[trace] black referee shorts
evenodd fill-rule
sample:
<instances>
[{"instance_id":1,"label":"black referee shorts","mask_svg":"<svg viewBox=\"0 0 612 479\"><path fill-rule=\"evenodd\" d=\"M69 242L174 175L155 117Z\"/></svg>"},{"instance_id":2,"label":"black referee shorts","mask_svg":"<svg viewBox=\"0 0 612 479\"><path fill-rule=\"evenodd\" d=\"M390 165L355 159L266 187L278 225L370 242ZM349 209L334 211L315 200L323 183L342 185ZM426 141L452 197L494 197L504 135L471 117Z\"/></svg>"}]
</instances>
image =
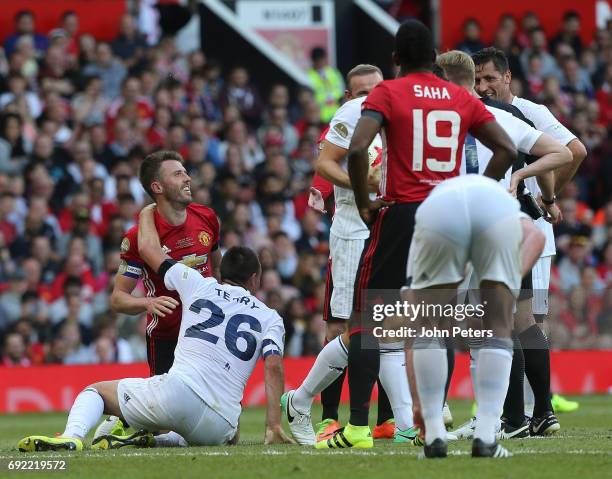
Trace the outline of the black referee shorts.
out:
<instances>
[{"instance_id":1,"label":"black referee shorts","mask_svg":"<svg viewBox=\"0 0 612 479\"><path fill-rule=\"evenodd\" d=\"M396 290L399 300L399 291L406 283L407 264L409 250L414 230L416 209L420 206L421 202L398 204L383 208L379 212L377 217L370 229L370 237L365 242L355 283L354 310L361 311L366 298L364 294L366 290Z\"/></svg>"},{"instance_id":2,"label":"black referee shorts","mask_svg":"<svg viewBox=\"0 0 612 479\"><path fill-rule=\"evenodd\" d=\"M168 372L172 365L174 360L174 353L178 339L160 339L149 337L147 334L146 338L147 348L147 358L151 376L164 374Z\"/></svg>"}]
</instances>

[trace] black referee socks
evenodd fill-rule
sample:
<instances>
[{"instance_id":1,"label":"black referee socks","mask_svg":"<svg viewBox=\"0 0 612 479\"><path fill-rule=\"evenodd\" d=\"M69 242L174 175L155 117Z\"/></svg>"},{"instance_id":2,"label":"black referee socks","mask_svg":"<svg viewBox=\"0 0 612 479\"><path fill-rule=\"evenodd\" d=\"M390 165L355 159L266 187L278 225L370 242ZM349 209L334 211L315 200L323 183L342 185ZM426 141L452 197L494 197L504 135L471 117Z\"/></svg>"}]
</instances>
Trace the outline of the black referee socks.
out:
<instances>
[{"instance_id":1,"label":"black referee socks","mask_svg":"<svg viewBox=\"0 0 612 479\"><path fill-rule=\"evenodd\" d=\"M534 406L533 417L541 417L547 412L552 411L550 388L550 354L549 345L546 337L537 324L529 328L518 335L522 345L525 359L525 372L534 393Z\"/></svg>"}]
</instances>

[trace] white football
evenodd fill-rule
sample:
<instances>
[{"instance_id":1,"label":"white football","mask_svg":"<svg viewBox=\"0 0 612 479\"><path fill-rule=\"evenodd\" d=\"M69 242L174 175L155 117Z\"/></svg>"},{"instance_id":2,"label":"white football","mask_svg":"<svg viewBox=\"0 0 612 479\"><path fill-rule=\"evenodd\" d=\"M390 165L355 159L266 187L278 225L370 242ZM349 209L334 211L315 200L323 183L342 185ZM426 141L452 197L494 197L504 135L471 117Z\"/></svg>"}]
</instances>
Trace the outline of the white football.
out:
<instances>
[{"instance_id":1,"label":"white football","mask_svg":"<svg viewBox=\"0 0 612 479\"><path fill-rule=\"evenodd\" d=\"M376 136L370 145L368 149L368 159L369 169L368 176L370 177L374 176L374 177L379 183L381 174L381 167L383 147L382 140L380 135L376 135Z\"/></svg>"}]
</instances>

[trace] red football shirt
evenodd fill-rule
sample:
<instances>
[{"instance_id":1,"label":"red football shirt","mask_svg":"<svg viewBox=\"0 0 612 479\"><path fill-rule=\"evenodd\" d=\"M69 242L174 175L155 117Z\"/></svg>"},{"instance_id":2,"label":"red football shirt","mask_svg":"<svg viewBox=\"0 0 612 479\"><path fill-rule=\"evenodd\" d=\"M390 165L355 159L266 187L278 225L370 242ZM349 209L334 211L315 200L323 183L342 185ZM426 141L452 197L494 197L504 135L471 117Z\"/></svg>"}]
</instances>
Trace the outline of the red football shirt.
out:
<instances>
[{"instance_id":1,"label":"red football shirt","mask_svg":"<svg viewBox=\"0 0 612 479\"><path fill-rule=\"evenodd\" d=\"M434 187L444 180L459 175L463 146L466 133L494 119L483 103L463 88L436 77L432 72L409 74L403 77L379 83L370 93L362 106L363 110L372 110L383 114L384 121L381 133L384 149L381 170L381 193L385 199L401 203L423 201Z\"/></svg>"},{"instance_id":2,"label":"red football shirt","mask_svg":"<svg viewBox=\"0 0 612 479\"><path fill-rule=\"evenodd\" d=\"M197 270L205 277L209 277L213 274L210 265L210 254L218 248L219 234L219 224L216 214L212 209L202 205L193 203L187 207L187 219L182 225L174 226L166 222L156 210L155 213L155 222L162 247L171 258ZM180 302L180 297L176 291L169 291L165 286L163 281L156 272L149 268L139 256L137 242L138 226L136 225L127 232L121 244L122 274L135 279L142 277L146 292L148 297L171 296ZM177 306L172 313L162 318L147 314L147 335L159 339L176 339L179 333L181 318L181 306Z\"/></svg>"}]
</instances>

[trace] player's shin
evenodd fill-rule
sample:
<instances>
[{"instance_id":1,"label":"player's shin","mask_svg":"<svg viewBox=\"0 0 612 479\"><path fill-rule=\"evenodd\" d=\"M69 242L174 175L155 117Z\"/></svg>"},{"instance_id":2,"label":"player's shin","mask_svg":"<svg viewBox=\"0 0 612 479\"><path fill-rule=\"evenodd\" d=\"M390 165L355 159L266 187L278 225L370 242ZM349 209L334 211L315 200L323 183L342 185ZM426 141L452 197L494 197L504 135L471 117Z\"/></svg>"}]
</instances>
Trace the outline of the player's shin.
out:
<instances>
[{"instance_id":1,"label":"player's shin","mask_svg":"<svg viewBox=\"0 0 612 479\"><path fill-rule=\"evenodd\" d=\"M478 406L476 426L474 437L481 440L486 444L491 444L495 442L495 433L503 406L507 391L512 360L512 340L508 338L487 338L478 354L478 359L476 375L477 387L477 402Z\"/></svg>"},{"instance_id":2,"label":"player's shin","mask_svg":"<svg viewBox=\"0 0 612 479\"><path fill-rule=\"evenodd\" d=\"M395 421L396 428L403 431L413 426L412 405L412 401L406 371L406 364L403 341L394 343L385 343L381 344L380 368L379 379L389 398Z\"/></svg>"},{"instance_id":3,"label":"player's shin","mask_svg":"<svg viewBox=\"0 0 612 479\"><path fill-rule=\"evenodd\" d=\"M66 437L83 439L87 434L99 421L104 411L104 400L97 390L93 387L87 387L78 395L70 411L65 429L61 437Z\"/></svg>"},{"instance_id":4,"label":"player's shin","mask_svg":"<svg viewBox=\"0 0 612 479\"><path fill-rule=\"evenodd\" d=\"M442 412L447 374L447 362L446 347L443 340L436 338L427 338L419 337L414 342L412 356L417 389L421 405L421 412L425 425L425 438L426 444L430 444L436 439L446 440L446 429L444 425Z\"/></svg>"},{"instance_id":5,"label":"player's shin","mask_svg":"<svg viewBox=\"0 0 612 479\"><path fill-rule=\"evenodd\" d=\"M378 377L380 362L380 355L378 347L378 340L372 335L371 331L362 331L353 333L350 337L348 360L348 368L350 399L350 418L349 422L351 426L368 427L369 405L373 387Z\"/></svg>"},{"instance_id":6,"label":"player's shin","mask_svg":"<svg viewBox=\"0 0 612 479\"><path fill-rule=\"evenodd\" d=\"M305 379L301 385L296 391L292 399L292 404L298 411L305 412L309 411L314 397L335 381L343 372L346 367L348 359L348 351L342 340L342 336L339 336L328 343L321 351L317 357L313 366Z\"/></svg>"}]
</instances>

